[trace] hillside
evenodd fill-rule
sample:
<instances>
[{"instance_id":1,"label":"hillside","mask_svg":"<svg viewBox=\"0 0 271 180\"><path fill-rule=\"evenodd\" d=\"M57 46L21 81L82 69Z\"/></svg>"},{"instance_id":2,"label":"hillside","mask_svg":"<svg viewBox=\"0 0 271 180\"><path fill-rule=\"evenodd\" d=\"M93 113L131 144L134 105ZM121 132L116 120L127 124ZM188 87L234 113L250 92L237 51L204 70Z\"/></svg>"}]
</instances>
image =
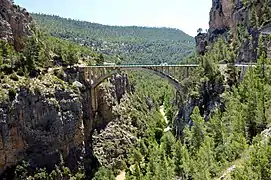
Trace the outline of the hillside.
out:
<instances>
[{"instance_id":1,"label":"hillside","mask_svg":"<svg viewBox=\"0 0 271 180\"><path fill-rule=\"evenodd\" d=\"M55 16L40 14L31 14L31 15L39 26L53 36L73 41L92 48L96 51L104 54L118 56L122 61L122 63L136 63L159 64L163 62L172 63L178 63L186 56L194 51L194 39L180 30L167 28L155 28L137 27L133 26L129 27L113 26L109 26L93 23L73 20L71 19L67 19Z\"/></svg>"}]
</instances>

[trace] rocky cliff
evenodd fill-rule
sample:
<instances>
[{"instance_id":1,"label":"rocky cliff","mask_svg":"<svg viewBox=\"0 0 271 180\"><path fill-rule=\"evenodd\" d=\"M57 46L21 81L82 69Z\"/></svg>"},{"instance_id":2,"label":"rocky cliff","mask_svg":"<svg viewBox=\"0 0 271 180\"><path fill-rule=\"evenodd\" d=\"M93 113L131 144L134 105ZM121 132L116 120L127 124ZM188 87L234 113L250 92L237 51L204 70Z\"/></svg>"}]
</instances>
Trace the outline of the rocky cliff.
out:
<instances>
[{"instance_id":1,"label":"rocky cliff","mask_svg":"<svg viewBox=\"0 0 271 180\"><path fill-rule=\"evenodd\" d=\"M63 157L66 162L72 161L77 162L84 153L84 130L82 105L78 92L60 81L56 81L54 76L49 76L41 80L35 79L30 81L28 85L18 84L7 85L11 82L6 83L2 81L2 88L6 88L10 95L9 99L2 100L0 104L1 139L0 140L1 147L0 160L0 174L7 168L15 165L22 160L27 160L31 167L46 167L50 169L54 168L54 164L59 164Z\"/></svg>"},{"instance_id":2,"label":"rocky cliff","mask_svg":"<svg viewBox=\"0 0 271 180\"><path fill-rule=\"evenodd\" d=\"M31 35L31 30L30 25L32 21L32 19L29 15L29 14L25 9L13 4L10 0L0 0L0 39L2 39L9 42L9 43L14 45L15 49L18 51L22 49L23 47L22 39L23 37Z\"/></svg>"},{"instance_id":3,"label":"rocky cliff","mask_svg":"<svg viewBox=\"0 0 271 180\"><path fill-rule=\"evenodd\" d=\"M17 75L14 71L12 75L0 73L0 178L12 178L13 172L16 165L24 160L28 162L30 170L34 171L36 168L45 167L49 171L55 168L55 165L63 164L68 167L74 172L80 169L85 169L89 178L93 173L93 169L97 168L99 163L93 152L93 140L92 135L95 129L99 132L111 121L118 117L117 113L113 111L114 107L118 105L124 94L132 92L133 88L129 83L127 75L123 74L116 75L106 82L99 86L97 95L98 109L94 112L91 106L91 101L93 97L90 93L90 87L81 76L77 68L69 68L64 70L60 67L42 71L38 77L32 78ZM6 41L13 46L18 51L22 50L24 38L32 35L31 27L32 19L26 11L26 10L15 5L9 0L0 0L0 39Z\"/></svg>"},{"instance_id":4,"label":"rocky cliff","mask_svg":"<svg viewBox=\"0 0 271 180\"><path fill-rule=\"evenodd\" d=\"M240 48L239 47L236 62L246 62L255 61L257 58L257 53L258 41L261 27L271 22L271 1L269 0L248 1L236 0L212 0L212 7L210 11L209 29L207 34L200 34L196 36L196 40L197 52L200 54L205 54L207 45L212 46L212 45L218 37L221 37L230 43L234 41L242 44Z\"/></svg>"},{"instance_id":5,"label":"rocky cliff","mask_svg":"<svg viewBox=\"0 0 271 180\"><path fill-rule=\"evenodd\" d=\"M97 128L99 132L109 122L113 120L116 115L113 115L113 107L116 106L124 94L131 91L127 75L116 75L108 82L108 86L102 85L98 87L100 93L98 96L99 109L96 113L92 112L86 101L91 101L91 96L88 94L89 90L85 87L84 82L80 82L75 79L68 79L74 82L72 86L66 82L49 73L42 77L33 79L25 79L15 82L10 79L1 80L1 92L10 95L1 97L0 104L0 175L6 170L11 169L24 159L30 163L30 169L34 170L35 168L44 167L51 171L57 164L63 163L73 171L80 169L87 169L90 171L98 165L92 151L92 132ZM67 71L66 78L71 78L75 77L76 69ZM3 177L9 174L4 173Z\"/></svg>"}]
</instances>

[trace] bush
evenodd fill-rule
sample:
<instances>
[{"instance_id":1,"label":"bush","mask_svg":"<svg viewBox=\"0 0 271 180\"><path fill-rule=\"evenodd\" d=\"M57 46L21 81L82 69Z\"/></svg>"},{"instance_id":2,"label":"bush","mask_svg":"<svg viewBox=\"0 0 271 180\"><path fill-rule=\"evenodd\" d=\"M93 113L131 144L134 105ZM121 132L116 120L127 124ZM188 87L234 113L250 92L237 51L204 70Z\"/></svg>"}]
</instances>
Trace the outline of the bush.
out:
<instances>
[{"instance_id":1,"label":"bush","mask_svg":"<svg viewBox=\"0 0 271 180\"><path fill-rule=\"evenodd\" d=\"M7 64L3 64L2 66L1 64L0 71L1 71L8 75L8 74L12 74L13 70L12 72L12 67L11 66Z\"/></svg>"},{"instance_id":2,"label":"bush","mask_svg":"<svg viewBox=\"0 0 271 180\"><path fill-rule=\"evenodd\" d=\"M14 80L15 81L19 81L19 80L18 76L14 73L10 75L10 79Z\"/></svg>"},{"instance_id":3,"label":"bush","mask_svg":"<svg viewBox=\"0 0 271 180\"><path fill-rule=\"evenodd\" d=\"M20 67L17 72L18 75L20 76L24 76L25 74L22 67Z\"/></svg>"},{"instance_id":4,"label":"bush","mask_svg":"<svg viewBox=\"0 0 271 180\"><path fill-rule=\"evenodd\" d=\"M17 91L15 89L11 88L10 88L8 93L9 95L9 99L12 101L15 99Z\"/></svg>"}]
</instances>

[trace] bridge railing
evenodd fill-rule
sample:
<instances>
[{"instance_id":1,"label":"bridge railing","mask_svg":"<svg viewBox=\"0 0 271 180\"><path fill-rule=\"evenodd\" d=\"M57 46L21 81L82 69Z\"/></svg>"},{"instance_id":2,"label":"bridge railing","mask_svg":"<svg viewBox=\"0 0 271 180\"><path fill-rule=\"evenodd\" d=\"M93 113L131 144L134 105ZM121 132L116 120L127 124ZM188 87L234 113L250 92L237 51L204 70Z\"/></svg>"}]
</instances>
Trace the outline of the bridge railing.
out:
<instances>
[{"instance_id":1,"label":"bridge railing","mask_svg":"<svg viewBox=\"0 0 271 180\"><path fill-rule=\"evenodd\" d=\"M123 64L119 65L101 65L85 66L80 66L78 67L87 68L117 68L134 67L197 67L201 65L199 64L175 64L161 65L145 64ZM234 64L234 66L239 67L243 67L254 66L258 65L255 63L242 63L238 64ZM225 66L229 64L224 63L226 64L219 64L219 66Z\"/></svg>"}]
</instances>

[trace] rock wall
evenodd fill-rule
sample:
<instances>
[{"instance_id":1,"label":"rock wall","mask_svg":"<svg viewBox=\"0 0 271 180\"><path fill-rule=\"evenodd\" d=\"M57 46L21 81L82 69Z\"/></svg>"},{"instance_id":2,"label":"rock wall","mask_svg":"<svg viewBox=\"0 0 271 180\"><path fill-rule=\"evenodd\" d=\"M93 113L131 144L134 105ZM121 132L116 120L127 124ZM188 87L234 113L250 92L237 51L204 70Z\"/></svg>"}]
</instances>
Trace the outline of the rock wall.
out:
<instances>
[{"instance_id":1,"label":"rock wall","mask_svg":"<svg viewBox=\"0 0 271 180\"><path fill-rule=\"evenodd\" d=\"M54 168L54 164L59 164L62 158L67 162L73 162L78 168L80 165L80 158L84 153L84 126L82 117L83 113L79 95L70 89L63 89L59 86L56 86L52 93L48 91L41 93L37 91L33 92L26 88L20 88L17 92L14 100L0 103L0 128L1 132L0 145L0 174L8 167L15 165L22 160L27 160L32 168L41 167L45 167L49 169Z\"/></svg>"},{"instance_id":2,"label":"rock wall","mask_svg":"<svg viewBox=\"0 0 271 180\"><path fill-rule=\"evenodd\" d=\"M251 38L246 38L241 42L241 46L238 51L236 62L255 62L257 58L257 53L258 41L260 32L258 28L253 28L250 21L250 15L252 12L252 5L244 5L241 0L212 0L212 7L210 11L210 15L209 28L207 35L203 38L201 33L196 38L197 53L202 54L206 53L206 47L207 45L211 46L216 41L218 37L221 37L230 43L232 39L238 36L238 27L244 26ZM267 13L262 11L265 1L263 0L259 0L257 1L249 2L250 4L254 3L255 8L260 20L264 19L264 13ZM271 2L270 0L268 6L271 7ZM206 41L205 46L202 44Z\"/></svg>"},{"instance_id":3,"label":"rock wall","mask_svg":"<svg viewBox=\"0 0 271 180\"><path fill-rule=\"evenodd\" d=\"M17 51L21 50L23 47L22 39L23 37L31 35L31 30L30 25L32 21L32 19L29 15L29 14L25 9L13 4L10 0L0 0L0 39L6 40L7 41L14 46Z\"/></svg>"},{"instance_id":4,"label":"rock wall","mask_svg":"<svg viewBox=\"0 0 271 180\"><path fill-rule=\"evenodd\" d=\"M174 120L174 128L177 136L182 137L183 130L186 124L187 126L187 124L192 127L193 123L190 116L197 105L199 109L202 116L207 121L209 120L215 109L219 108L219 109L223 110L224 106L224 104L223 100L220 95L225 91L225 88L223 84L223 81L207 81L203 83L202 83L199 89L199 96L194 97L192 96L188 97L188 100L183 103L185 104L180 105L180 107L176 117Z\"/></svg>"},{"instance_id":5,"label":"rock wall","mask_svg":"<svg viewBox=\"0 0 271 180\"><path fill-rule=\"evenodd\" d=\"M197 45L196 48L196 52L201 55L205 55L203 54L205 53L207 49L206 48L208 44L208 34L206 33L202 33L198 34L195 38L196 44Z\"/></svg>"},{"instance_id":6,"label":"rock wall","mask_svg":"<svg viewBox=\"0 0 271 180\"><path fill-rule=\"evenodd\" d=\"M29 161L31 169L45 167L49 170L54 169L55 165L62 162L73 171L80 169L86 169L91 177L93 170L99 165L92 151L92 134L95 129L101 130L107 124L114 119L113 112L113 108L120 100L124 94L131 91L127 76L126 74L113 76L106 87L103 83L99 88L100 93L98 97L99 109L97 113L91 112L91 108L87 102L91 102L91 97L88 92L91 92L83 84L73 79L74 83L78 88L71 86L64 82L60 83L55 82L51 83L46 80L42 80L37 84L36 80L32 81L33 86L27 87L21 87L15 90L16 95L5 101L0 101L0 175L9 168L14 168L17 164L23 160ZM7 92L12 88L5 84ZM35 90L34 85L44 90ZM47 74L46 79L50 79L52 76ZM77 76L69 75L69 78Z\"/></svg>"}]
</instances>

